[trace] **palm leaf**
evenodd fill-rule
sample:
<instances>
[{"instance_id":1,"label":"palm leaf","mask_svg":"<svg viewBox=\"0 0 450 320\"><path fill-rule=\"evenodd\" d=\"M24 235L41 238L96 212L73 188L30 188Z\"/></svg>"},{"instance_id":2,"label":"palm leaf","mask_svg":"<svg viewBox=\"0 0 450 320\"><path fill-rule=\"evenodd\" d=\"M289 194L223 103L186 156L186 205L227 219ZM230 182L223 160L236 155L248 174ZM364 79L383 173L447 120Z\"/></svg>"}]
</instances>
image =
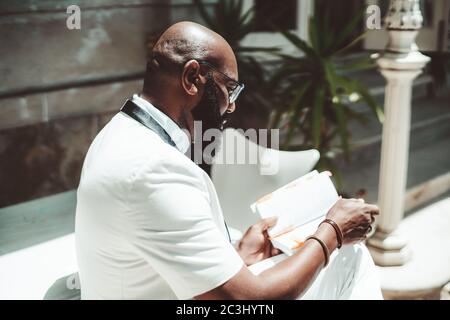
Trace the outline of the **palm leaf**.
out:
<instances>
[{"instance_id":1,"label":"palm leaf","mask_svg":"<svg viewBox=\"0 0 450 320\"><path fill-rule=\"evenodd\" d=\"M250 47L240 46L234 49L235 53L238 52L264 52L273 53L279 51L280 49L276 47L266 48L268 47Z\"/></svg>"},{"instance_id":2,"label":"palm leaf","mask_svg":"<svg viewBox=\"0 0 450 320\"><path fill-rule=\"evenodd\" d=\"M337 120L337 122L338 126L337 126L341 141L341 146L346 160L349 161L349 146L348 141L349 137L347 129L347 118L344 112L344 107L340 104L333 104Z\"/></svg>"},{"instance_id":3,"label":"palm leaf","mask_svg":"<svg viewBox=\"0 0 450 320\"><path fill-rule=\"evenodd\" d=\"M293 134L296 128L296 122L298 119L300 112L302 108L301 101L306 92L310 85L310 82L306 82L299 88L294 97L290 106L289 106L287 111L288 115L291 114L289 124L289 128L284 142L284 146L288 146L293 136Z\"/></svg>"},{"instance_id":4,"label":"palm leaf","mask_svg":"<svg viewBox=\"0 0 450 320\"><path fill-rule=\"evenodd\" d=\"M372 69L376 67L376 63L371 59L366 57L359 59L355 60L350 63L346 64L337 65L337 68L344 71L358 71L363 70Z\"/></svg>"},{"instance_id":5,"label":"palm leaf","mask_svg":"<svg viewBox=\"0 0 450 320\"><path fill-rule=\"evenodd\" d=\"M199 11L199 13L201 17L209 27L213 30L217 30L218 28L214 21L214 18L210 16L210 15L207 11L206 7L202 0L192 0L193 4L195 4Z\"/></svg>"},{"instance_id":6,"label":"palm leaf","mask_svg":"<svg viewBox=\"0 0 450 320\"><path fill-rule=\"evenodd\" d=\"M320 171L328 170L332 172L332 176L331 178L335 184L338 190L342 188L342 178L340 173L337 167L332 161L333 160L323 154L321 154L321 156L316 166L316 168Z\"/></svg>"},{"instance_id":7,"label":"palm leaf","mask_svg":"<svg viewBox=\"0 0 450 320\"><path fill-rule=\"evenodd\" d=\"M348 44L334 53L335 55L339 55L344 53L355 45L359 42L362 41L367 34L367 31L361 34L353 40Z\"/></svg>"},{"instance_id":8,"label":"palm leaf","mask_svg":"<svg viewBox=\"0 0 450 320\"><path fill-rule=\"evenodd\" d=\"M240 23L243 24L253 23L252 20L252 16L254 12L254 5L253 5L244 13L242 15L239 20Z\"/></svg>"},{"instance_id":9,"label":"palm leaf","mask_svg":"<svg viewBox=\"0 0 450 320\"><path fill-rule=\"evenodd\" d=\"M333 44L330 49L330 53L341 48L344 44L344 42L351 34L356 28L365 14L364 11L361 11L351 19L338 35L336 35L335 40Z\"/></svg>"},{"instance_id":10,"label":"palm leaf","mask_svg":"<svg viewBox=\"0 0 450 320\"><path fill-rule=\"evenodd\" d=\"M311 133L313 144L315 148L320 148L321 128L323 109L324 95L324 91L323 87L319 87L315 92L314 102L313 106L312 115L312 122Z\"/></svg>"},{"instance_id":11,"label":"palm leaf","mask_svg":"<svg viewBox=\"0 0 450 320\"><path fill-rule=\"evenodd\" d=\"M372 96L370 94L367 89L367 88L362 85L357 81L354 81L354 84L356 92L361 95L361 96L371 109L381 124L382 123L384 122L384 113L382 109L376 102Z\"/></svg>"},{"instance_id":12,"label":"palm leaf","mask_svg":"<svg viewBox=\"0 0 450 320\"><path fill-rule=\"evenodd\" d=\"M313 48L312 48L308 45L306 41L303 40L296 35L288 31L281 31L282 35L296 47L307 55L312 56L316 56L316 53Z\"/></svg>"},{"instance_id":13,"label":"palm leaf","mask_svg":"<svg viewBox=\"0 0 450 320\"><path fill-rule=\"evenodd\" d=\"M373 112L379 121L382 123L384 119L384 114L381 108L370 94L365 86L364 86L358 81L350 79L347 77L339 75L335 75L335 79L337 82L339 87L343 88L348 95L352 93L358 93L363 99Z\"/></svg>"},{"instance_id":14,"label":"palm leaf","mask_svg":"<svg viewBox=\"0 0 450 320\"><path fill-rule=\"evenodd\" d=\"M333 39L335 38L334 34L334 30L331 28L329 23L330 21L330 15L328 7L322 19L322 27L320 32L319 32L322 42L321 49L322 47L322 52L326 52L330 51L330 48L332 44Z\"/></svg>"},{"instance_id":15,"label":"palm leaf","mask_svg":"<svg viewBox=\"0 0 450 320\"><path fill-rule=\"evenodd\" d=\"M368 118L363 113L359 113L353 110L348 106L344 104L341 104L341 107L345 110L345 114L346 112L348 118L354 119L364 125L368 123Z\"/></svg>"},{"instance_id":16,"label":"palm leaf","mask_svg":"<svg viewBox=\"0 0 450 320\"><path fill-rule=\"evenodd\" d=\"M332 64L329 60L323 60L324 69L326 78L328 81L328 82L332 96L332 98L336 96L336 86L335 73L334 68Z\"/></svg>"},{"instance_id":17,"label":"palm leaf","mask_svg":"<svg viewBox=\"0 0 450 320\"><path fill-rule=\"evenodd\" d=\"M320 53L321 51L318 38L318 32L317 19L316 19L313 17L312 16L309 20L309 26L308 30L309 36L309 40L311 43L311 45L315 52Z\"/></svg>"}]
</instances>

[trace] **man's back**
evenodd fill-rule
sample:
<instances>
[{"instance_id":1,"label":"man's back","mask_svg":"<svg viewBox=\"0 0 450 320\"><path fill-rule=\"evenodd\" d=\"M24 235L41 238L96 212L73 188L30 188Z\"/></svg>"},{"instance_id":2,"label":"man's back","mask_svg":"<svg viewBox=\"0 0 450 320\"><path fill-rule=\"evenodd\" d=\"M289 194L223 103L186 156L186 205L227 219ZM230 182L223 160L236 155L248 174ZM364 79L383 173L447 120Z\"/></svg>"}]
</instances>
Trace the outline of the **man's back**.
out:
<instances>
[{"instance_id":1,"label":"man's back","mask_svg":"<svg viewBox=\"0 0 450 320\"><path fill-rule=\"evenodd\" d=\"M120 112L105 127L94 140L85 159L77 195L76 226L76 243L83 299L158 299L189 298L214 285L223 281L218 271L210 270L208 264L221 265L220 261L210 255L216 250L230 246L223 234L223 219L214 190L206 174L177 149L167 144L155 133ZM198 284L198 288L186 288L184 281L191 284L192 273L203 274L207 282ZM230 253L227 247L226 253L233 255L231 260L238 263L224 274L236 272L243 265L236 253ZM209 248L202 244L207 240L217 243ZM201 265L206 257L209 261Z\"/></svg>"}]
</instances>

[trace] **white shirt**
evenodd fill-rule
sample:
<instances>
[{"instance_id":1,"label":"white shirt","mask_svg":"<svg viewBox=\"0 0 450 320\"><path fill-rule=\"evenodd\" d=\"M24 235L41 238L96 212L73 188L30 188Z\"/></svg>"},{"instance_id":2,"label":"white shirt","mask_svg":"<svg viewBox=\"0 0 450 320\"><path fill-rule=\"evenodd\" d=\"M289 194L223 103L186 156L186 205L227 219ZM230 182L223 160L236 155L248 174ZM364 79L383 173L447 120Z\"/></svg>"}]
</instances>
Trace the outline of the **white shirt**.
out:
<instances>
[{"instance_id":1,"label":"white shirt","mask_svg":"<svg viewBox=\"0 0 450 320\"><path fill-rule=\"evenodd\" d=\"M186 134L167 116L145 100L135 95L133 101L152 115L165 130L176 144L176 148L167 144L154 132L122 113L118 113L101 131L93 141L86 156L77 193L76 224L76 247L80 278L82 299L188 299L217 287L232 278L243 266L243 261L228 240L221 210L213 184L207 174L183 154L191 144Z\"/></svg>"}]
</instances>

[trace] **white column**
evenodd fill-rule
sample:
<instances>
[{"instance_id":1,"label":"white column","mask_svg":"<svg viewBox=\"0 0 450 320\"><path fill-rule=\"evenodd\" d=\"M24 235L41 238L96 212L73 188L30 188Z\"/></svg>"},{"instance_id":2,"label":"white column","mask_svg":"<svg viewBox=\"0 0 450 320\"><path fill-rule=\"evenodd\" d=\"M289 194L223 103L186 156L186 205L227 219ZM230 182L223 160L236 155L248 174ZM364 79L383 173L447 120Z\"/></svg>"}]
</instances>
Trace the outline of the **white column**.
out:
<instances>
[{"instance_id":1,"label":"white column","mask_svg":"<svg viewBox=\"0 0 450 320\"><path fill-rule=\"evenodd\" d=\"M412 82L422 71L429 58L419 52L415 41L418 31L422 24L422 17L419 5L419 0L391 0L389 11L385 21L389 35L389 41L385 50L377 61L381 73L387 80L384 109L385 113L385 119L383 126L381 158L378 205L380 209L380 213L375 234L368 242L368 246L376 264L383 266L403 265L412 256L405 239L397 230L404 213L404 204L407 175L411 110L411 94Z\"/></svg>"}]
</instances>

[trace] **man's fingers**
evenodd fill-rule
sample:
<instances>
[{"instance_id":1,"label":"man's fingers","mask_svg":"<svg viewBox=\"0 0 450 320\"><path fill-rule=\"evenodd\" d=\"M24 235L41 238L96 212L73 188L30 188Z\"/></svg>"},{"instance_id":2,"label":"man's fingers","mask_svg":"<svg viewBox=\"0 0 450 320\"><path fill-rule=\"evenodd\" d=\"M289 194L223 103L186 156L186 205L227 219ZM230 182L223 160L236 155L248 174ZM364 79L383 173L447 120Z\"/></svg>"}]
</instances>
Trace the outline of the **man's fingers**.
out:
<instances>
[{"instance_id":1,"label":"man's fingers","mask_svg":"<svg viewBox=\"0 0 450 320\"><path fill-rule=\"evenodd\" d=\"M264 231L271 227L275 225L277 221L277 217L275 216L261 220L258 224L257 224L260 228L263 232Z\"/></svg>"},{"instance_id":2,"label":"man's fingers","mask_svg":"<svg viewBox=\"0 0 450 320\"><path fill-rule=\"evenodd\" d=\"M378 206L370 204L366 204L364 208L364 211L374 215L378 215L379 214L379 210Z\"/></svg>"},{"instance_id":3,"label":"man's fingers","mask_svg":"<svg viewBox=\"0 0 450 320\"><path fill-rule=\"evenodd\" d=\"M278 249L274 247L272 247L271 252L271 256L275 256L281 254L281 251Z\"/></svg>"}]
</instances>

